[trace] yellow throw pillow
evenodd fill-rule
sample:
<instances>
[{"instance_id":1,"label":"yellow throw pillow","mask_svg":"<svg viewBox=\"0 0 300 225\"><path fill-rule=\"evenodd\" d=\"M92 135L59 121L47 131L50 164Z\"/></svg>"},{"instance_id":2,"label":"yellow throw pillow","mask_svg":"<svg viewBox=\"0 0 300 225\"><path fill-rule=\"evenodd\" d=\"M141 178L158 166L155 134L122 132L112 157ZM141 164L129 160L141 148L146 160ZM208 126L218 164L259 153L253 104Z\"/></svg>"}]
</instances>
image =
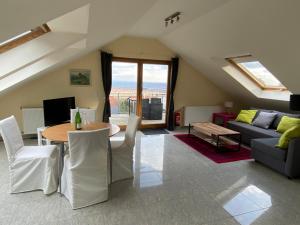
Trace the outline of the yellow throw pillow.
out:
<instances>
[{"instance_id":1,"label":"yellow throw pillow","mask_svg":"<svg viewBox=\"0 0 300 225\"><path fill-rule=\"evenodd\" d=\"M300 120L299 118L295 118L286 116L283 116L277 128L277 132L283 133L289 129L295 126L296 126L300 125Z\"/></svg>"},{"instance_id":2,"label":"yellow throw pillow","mask_svg":"<svg viewBox=\"0 0 300 225\"><path fill-rule=\"evenodd\" d=\"M251 124L253 119L255 116L257 112L257 110L241 110L236 119L236 121L242 122L244 123Z\"/></svg>"},{"instance_id":3,"label":"yellow throw pillow","mask_svg":"<svg viewBox=\"0 0 300 225\"><path fill-rule=\"evenodd\" d=\"M285 149L288 148L289 142L292 138L295 138L300 137L300 125L296 126L295 126L289 129L282 134L277 145L275 146L277 147Z\"/></svg>"}]
</instances>

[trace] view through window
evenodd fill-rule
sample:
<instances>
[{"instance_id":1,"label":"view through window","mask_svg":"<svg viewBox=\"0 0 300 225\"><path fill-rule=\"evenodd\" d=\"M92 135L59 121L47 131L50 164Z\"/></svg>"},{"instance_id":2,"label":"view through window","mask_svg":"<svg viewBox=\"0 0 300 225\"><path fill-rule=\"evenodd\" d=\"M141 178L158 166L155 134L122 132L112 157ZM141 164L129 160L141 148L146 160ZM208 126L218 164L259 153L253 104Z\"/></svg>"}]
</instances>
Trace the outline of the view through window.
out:
<instances>
[{"instance_id":1,"label":"view through window","mask_svg":"<svg viewBox=\"0 0 300 225\"><path fill-rule=\"evenodd\" d=\"M111 112L111 119L110 117L111 122L121 125L126 125L128 119L129 113L136 112L137 90L138 64L136 63L122 62L118 62L114 61L116 62L112 62L112 88L110 96Z\"/></svg>"},{"instance_id":2,"label":"view through window","mask_svg":"<svg viewBox=\"0 0 300 225\"><path fill-rule=\"evenodd\" d=\"M143 64L143 79L142 102L142 124L151 124L164 123L166 118L167 95L168 75L168 65L154 64Z\"/></svg>"}]
</instances>

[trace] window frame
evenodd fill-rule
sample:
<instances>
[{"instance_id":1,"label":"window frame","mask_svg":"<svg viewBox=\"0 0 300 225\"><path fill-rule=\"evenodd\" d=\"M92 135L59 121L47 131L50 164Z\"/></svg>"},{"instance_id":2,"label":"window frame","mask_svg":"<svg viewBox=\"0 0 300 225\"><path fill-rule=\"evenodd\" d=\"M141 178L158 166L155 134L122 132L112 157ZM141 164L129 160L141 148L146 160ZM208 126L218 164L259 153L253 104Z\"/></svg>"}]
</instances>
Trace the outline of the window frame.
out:
<instances>
[{"instance_id":1,"label":"window frame","mask_svg":"<svg viewBox=\"0 0 300 225\"><path fill-rule=\"evenodd\" d=\"M30 33L23 35L2 45L0 45L0 54L19 46L25 43L41 36L51 31L51 30L47 24L44 24L36 28L30 30Z\"/></svg>"},{"instance_id":2,"label":"window frame","mask_svg":"<svg viewBox=\"0 0 300 225\"><path fill-rule=\"evenodd\" d=\"M172 83L170 82L171 76L172 64L171 60L148 59L138 58L122 57L114 56L112 58L112 62L122 62L133 63L137 63L137 70L138 68L137 75L137 108L136 115L141 116L142 116L142 106L143 76L143 64L154 64L167 65L168 67L168 75L167 88L166 113L166 118L164 123L152 124L143 124L141 121L140 128L144 129L145 128L166 128L169 108L170 84ZM125 129L127 125L118 125L122 128L120 129Z\"/></svg>"},{"instance_id":3,"label":"window frame","mask_svg":"<svg viewBox=\"0 0 300 225\"><path fill-rule=\"evenodd\" d=\"M228 57L224 59L227 61L235 68L253 82L261 89L265 91L287 91L288 89L284 86L267 86L253 75L252 73L242 66L239 65L238 62L234 61L237 59L246 58L254 58L252 55L248 54L249 55L244 55L232 57ZM263 65L259 60L255 59L255 61L257 61ZM275 78L281 83L276 76ZM251 61L246 61L245 59L245 62L249 62ZM265 68L267 69L266 66ZM273 73L272 75L274 76Z\"/></svg>"}]
</instances>

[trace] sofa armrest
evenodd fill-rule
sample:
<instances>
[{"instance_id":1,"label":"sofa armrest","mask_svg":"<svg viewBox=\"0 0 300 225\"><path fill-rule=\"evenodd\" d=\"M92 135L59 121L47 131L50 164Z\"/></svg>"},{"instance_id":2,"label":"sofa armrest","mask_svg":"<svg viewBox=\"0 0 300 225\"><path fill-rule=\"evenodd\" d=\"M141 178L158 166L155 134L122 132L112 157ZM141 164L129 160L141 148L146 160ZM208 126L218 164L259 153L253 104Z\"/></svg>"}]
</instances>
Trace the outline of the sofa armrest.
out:
<instances>
[{"instance_id":1,"label":"sofa armrest","mask_svg":"<svg viewBox=\"0 0 300 225\"><path fill-rule=\"evenodd\" d=\"M291 140L290 140L288 148L286 163L285 168L285 172L287 176L291 178L298 177L300 176L300 138L295 138Z\"/></svg>"}]
</instances>

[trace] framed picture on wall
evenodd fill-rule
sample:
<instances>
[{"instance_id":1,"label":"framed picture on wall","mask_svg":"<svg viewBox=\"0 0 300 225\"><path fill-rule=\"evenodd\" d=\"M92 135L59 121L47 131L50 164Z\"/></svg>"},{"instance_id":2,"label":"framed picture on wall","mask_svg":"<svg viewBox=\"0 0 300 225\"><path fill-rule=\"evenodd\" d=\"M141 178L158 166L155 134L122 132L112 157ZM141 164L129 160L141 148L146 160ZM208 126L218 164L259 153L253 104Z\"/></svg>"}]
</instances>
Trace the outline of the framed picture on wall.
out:
<instances>
[{"instance_id":1,"label":"framed picture on wall","mask_svg":"<svg viewBox=\"0 0 300 225\"><path fill-rule=\"evenodd\" d=\"M86 69L71 69L70 72L70 83L71 85L82 86L87 86L91 85L91 71Z\"/></svg>"}]
</instances>

